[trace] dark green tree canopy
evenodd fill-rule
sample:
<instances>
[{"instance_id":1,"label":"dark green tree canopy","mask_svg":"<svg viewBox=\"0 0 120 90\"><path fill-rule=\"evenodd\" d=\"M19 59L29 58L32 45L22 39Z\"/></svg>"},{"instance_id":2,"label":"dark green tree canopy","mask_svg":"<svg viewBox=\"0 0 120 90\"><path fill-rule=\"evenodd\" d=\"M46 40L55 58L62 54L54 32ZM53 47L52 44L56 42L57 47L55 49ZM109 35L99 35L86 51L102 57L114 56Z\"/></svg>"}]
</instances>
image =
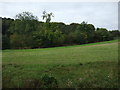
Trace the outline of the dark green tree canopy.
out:
<instances>
[{"instance_id":1,"label":"dark green tree canopy","mask_svg":"<svg viewBox=\"0 0 120 90\"><path fill-rule=\"evenodd\" d=\"M69 25L67 25L62 22L50 22L52 17L53 17L53 13L48 13L45 11L44 10L42 18L45 19L46 22L38 21L38 20L37 16L35 16L30 12L23 12L16 15L16 19L4 18L2 18L2 43L3 49L16 49L21 48L19 49L30 48L35 48L52 47L59 46L72 45L79 44L92 43L97 42L110 40L118 38L120 34L120 31L117 30L109 31L107 29L103 28L97 28L96 30L93 24L88 24L88 23L84 21L81 23L72 23Z\"/></svg>"}]
</instances>

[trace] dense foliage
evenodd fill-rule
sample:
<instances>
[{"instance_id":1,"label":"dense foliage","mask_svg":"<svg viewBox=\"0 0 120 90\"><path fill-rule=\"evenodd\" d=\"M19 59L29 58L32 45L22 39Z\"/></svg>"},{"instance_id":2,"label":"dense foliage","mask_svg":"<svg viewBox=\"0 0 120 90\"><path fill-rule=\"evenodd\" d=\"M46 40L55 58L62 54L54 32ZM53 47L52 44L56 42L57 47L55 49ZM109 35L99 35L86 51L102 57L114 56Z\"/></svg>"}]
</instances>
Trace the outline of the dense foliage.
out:
<instances>
[{"instance_id":1,"label":"dense foliage","mask_svg":"<svg viewBox=\"0 0 120 90\"><path fill-rule=\"evenodd\" d=\"M34 48L50 47L61 46L78 44L92 43L95 42L106 41L118 38L118 37L120 34L120 33L118 30L108 31L107 29L103 28L99 28L95 29L94 25L90 24L88 24L85 22L84 21L80 24L76 23L72 23L69 25L67 25L61 22L50 22L52 15L53 17L52 13L43 12L43 19L44 19L47 21L45 22L38 21L38 18L31 13L29 12L24 12L17 15L16 14L16 19L4 18L2 18L2 43L3 49L15 49Z\"/></svg>"}]
</instances>

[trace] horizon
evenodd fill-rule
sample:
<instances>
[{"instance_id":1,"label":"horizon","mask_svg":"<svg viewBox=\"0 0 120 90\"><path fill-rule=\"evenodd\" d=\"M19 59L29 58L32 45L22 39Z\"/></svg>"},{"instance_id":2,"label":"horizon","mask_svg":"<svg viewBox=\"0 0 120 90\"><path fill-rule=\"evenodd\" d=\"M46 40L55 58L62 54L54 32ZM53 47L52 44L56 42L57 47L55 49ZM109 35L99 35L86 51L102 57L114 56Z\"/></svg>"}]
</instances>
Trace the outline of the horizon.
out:
<instances>
[{"instance_id":1,"label":"horizon","mask_svg":"<svg viewBox=\"0 0 120 90\"><path fill-rule=\"evenodd\" d=\"M105 28L109 30L118 30L118 3L116 2L77 2L79 3L75 2L58 2L43 2L39 3L33 2L35 3L27 2L3 2L5 3L0 3L0 5L1 9L2 9L0 13L0 17L5 18L3 17L8 18L15 19L15 15L22 12L27 11L33 13L33 15L38 17L38 20L44 22L44 20L42 20L42 13L45 9L48 13L51 12L52 12L54 16L51 21L52 22L61 22L67 25L71 24L72 23L79 23L79 24L84 21L87 22L89 23L87 24L92 24L96 27L94 28ZM102 9L103 7L104 9L104 10ZM3 8L6 7L5 9ZM12 9L12 14L11 12ZM11 7L11 11L10 9Z\"/></svg>"}]
</instances>

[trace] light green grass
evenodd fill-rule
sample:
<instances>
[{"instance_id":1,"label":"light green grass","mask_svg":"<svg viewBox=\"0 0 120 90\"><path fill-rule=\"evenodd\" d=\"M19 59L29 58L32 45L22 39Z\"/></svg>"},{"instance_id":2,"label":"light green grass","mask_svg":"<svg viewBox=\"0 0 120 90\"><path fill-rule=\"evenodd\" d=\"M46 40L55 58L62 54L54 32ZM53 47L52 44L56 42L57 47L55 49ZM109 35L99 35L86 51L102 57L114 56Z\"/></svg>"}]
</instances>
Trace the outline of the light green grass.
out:
<instances>
[{"instance_id":1,"label":"light green grass","mask_svg":"<svg viewBox=\"0 0 120 90\"><path fill-rule=\"evenodd\" d=\"M41 75L45 74L52 75L57 79L59 83L58 87L88 87L86 88L93 87L91 88L100 87L104 87L102 88L109 87L117 87L117 72L118 52L118 45L117 40L112 40L114 41L111 41L96 43L81 45L62 47L49 48L39 49L17 50L3 50L2 56L3 70L3 87L31 87L31 85L26 85L29 83L24 83L25 81L23 80L33 80L35 79L40 80ZM72 81L72 84L67 84Z\"/></svg>"}]
</instances>

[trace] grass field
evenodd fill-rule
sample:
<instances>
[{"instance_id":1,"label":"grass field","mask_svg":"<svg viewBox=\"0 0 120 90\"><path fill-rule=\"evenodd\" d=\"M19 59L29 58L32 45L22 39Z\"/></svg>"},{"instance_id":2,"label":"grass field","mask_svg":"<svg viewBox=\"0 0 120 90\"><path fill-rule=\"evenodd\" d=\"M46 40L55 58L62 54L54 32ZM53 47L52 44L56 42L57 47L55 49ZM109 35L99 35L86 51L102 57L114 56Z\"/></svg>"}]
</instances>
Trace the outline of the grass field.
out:
<instances>
[{"instance_id":1,"label":"grass field","mask_svg":"<svg viewBox=\"0 0 120 90\"><path fill-rule=\"evenodd\" d=\"M3 87L6 88L34 88L49 87L68 88L72 88L76 87L77 88L99 88L97 87L106 88L117 88L118 86L118 43L117 39L112 41L108 41L104 42L96 43L81 45L72 46L60 47L53 48L35 49L14 50L3 50L2 57L2 67Z\"/></svg>"}]
</instances>

